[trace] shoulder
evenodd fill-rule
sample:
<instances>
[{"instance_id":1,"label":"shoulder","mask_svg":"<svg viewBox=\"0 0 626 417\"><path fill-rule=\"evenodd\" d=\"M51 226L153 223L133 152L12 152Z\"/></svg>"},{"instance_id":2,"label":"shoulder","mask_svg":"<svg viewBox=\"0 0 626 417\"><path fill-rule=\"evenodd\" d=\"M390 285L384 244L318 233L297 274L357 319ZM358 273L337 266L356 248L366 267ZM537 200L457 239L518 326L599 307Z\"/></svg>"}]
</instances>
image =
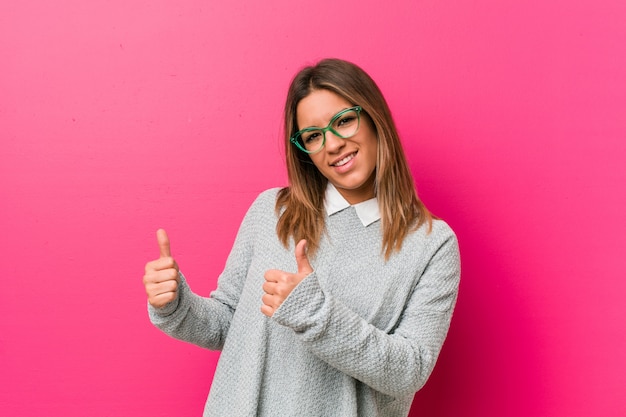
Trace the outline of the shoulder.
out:
<instances>
[{"instance_id":1,"label":"shoulder","mask_svg":"<svg viewBox=\"0 0 626 417\"><path fill-rule=\"evenodd\" d=\"M417 276L422 276L427 270L457 279L460 274L460 254L459 247L456 235L452 228L443 220L433 219L431 227L427 224L421 226L406 237L400 251L392 261L404 265L405 268L410 268L416 272Z\"/></svg>"},{"instance_id":2,"label":"shoulder","mask_svg":"<svg viewBox=\"0 0 626 417\"><path fill-rule=\"evenodd\" d=\"M268 227L274 227L276 221L275 208L276 196L280 189L281 188L272 188L259 193L248 208L240 226L240 231L247 233L256 233Z\"/></svg>"},{"instance_id":3,"label":"shoulder","mask_svg":"<svg viewBox=\"0 0 626 417\"><path fill-rule=\"evenodd\" d=\"M452 238L456 240L456 235L452 228L444 220L438 219L434 219L432 222L432 228L430 232L434 236L432 237L448 239Z\"/></svg>"},{"instance_id":4,"label":"shoulder","mask_svg":"<svg viewBox=\"0 0 626 417\"><path fill-rule=\"evenodd\" d=\"M271 205L272 207L275 205L278 194L281 188L275 187L263 191L257 196L252 205L260 205L264 206Z\"/></svg>"},{"instance_id":5,"label":"shoulder","mask_svg":"<svg viewBox=\"0 0 626 417\"><path fill-rule=\"evenodd\" d=\"M440 263L444 264L458 272L460 268L460 252L458 240L456 235L452 228L444 221L439 219L433 221L432 229L428 236L428 242L426 246L428 252L432 254L432 259L437 259Z\"/></svg>"},{"instance_id":6,"label":"shoulder","mask_svg":"<svg viewBox=\"0 0 626 417\"><path fill-rule=\"evenodd\" d=\"M266 215L269 213L275 213L276 198L281 188L276 187L265 190L258 194L252 203L248 210L248 216L253 216Z\"/></svg>"},{"instance_id":7,"label":"shoulder","mask_svg":"<svg viewBox=\"0 0 626 417\"><path fill-rule=\"evenodd\" d=\"M433 219L430 228L428 224L421 225L417 230L407 236L407 240L408 246L415 246L432 251L436 251L443 246L447 246L451 248L458 248L458 241L455 233L448 223L440 219Z\"/></svg>"}]
</instances>

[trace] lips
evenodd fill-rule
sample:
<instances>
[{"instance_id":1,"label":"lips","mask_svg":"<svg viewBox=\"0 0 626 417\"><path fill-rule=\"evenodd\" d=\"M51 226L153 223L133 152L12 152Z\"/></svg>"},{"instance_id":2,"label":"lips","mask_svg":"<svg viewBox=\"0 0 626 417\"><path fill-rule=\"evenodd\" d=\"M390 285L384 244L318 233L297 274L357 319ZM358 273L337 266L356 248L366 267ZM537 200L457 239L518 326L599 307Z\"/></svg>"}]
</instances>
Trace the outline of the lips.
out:
<instances>
[{"instance_id":1,"label":"lips","mask_svg":"<svg viewBox=\"0 0 626 417\"><path fill-rule=\"evenodd\" d=\"M331 166L336 167L340 167L346 164L350 161L355 157L357 152L352 152L354 153L349 154L337 161L331 164Z\"/></svg>"}]
</instances>

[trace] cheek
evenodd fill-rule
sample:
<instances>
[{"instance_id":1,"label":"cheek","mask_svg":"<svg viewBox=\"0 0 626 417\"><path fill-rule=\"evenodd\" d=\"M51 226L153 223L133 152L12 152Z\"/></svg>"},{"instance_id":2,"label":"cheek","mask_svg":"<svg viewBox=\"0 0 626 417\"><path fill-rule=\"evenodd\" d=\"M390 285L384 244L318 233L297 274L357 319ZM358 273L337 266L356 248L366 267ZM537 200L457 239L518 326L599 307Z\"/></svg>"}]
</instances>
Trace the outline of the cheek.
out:
<instances>
[{"instance_id":1,"label":"cheek","mask_svg":"<svg viewBox=\"0 0 626 417\"><path fill-rule=\"evenodd\" d=\"M324 170L325 165L323 162L322 152L315 154L310 155L310 158L315 167L320 171Z\"/></svg>"},{"instance_id":2,"label":"cheek","mask_svg":"<svg viewBox=\"0 0 626 417\"><path fill-rule=\"evenodd\" d=\"M374 135L368 141L366 146L367 148L368 159L371 164L372 162L375 166L377 162L378 146L378 140L376 136Z\"/></svg>"},{"instance_id":3,"label":"cheek","mask_svg":"<svg viewBox=\"0 0 626 417\"><path fill-rule=\"evenodd\" d=\"M366 119L363 120L364 124L362 127L364 127L364 135L362 143L362 147L367 151L368 157L368 161L376 163L378 151L378 139L376 131L373 126L370 120Z\"/></svg>"}]
</instances>

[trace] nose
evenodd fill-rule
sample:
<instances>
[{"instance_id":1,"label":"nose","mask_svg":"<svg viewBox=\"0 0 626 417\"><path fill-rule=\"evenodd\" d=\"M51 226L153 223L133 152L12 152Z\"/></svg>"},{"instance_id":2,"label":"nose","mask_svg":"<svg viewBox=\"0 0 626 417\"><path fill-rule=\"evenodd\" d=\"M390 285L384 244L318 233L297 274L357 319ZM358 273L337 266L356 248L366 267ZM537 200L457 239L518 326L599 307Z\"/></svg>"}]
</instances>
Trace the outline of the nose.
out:
<instances>
[{"instance_id":1,"label":"nose","mask_svg":"<svg viewBox=\"0 0 626 417\"><path fill-rule=\"evenodd\" d=\"M345 143L344 139L336 135L332 131L328 130L330 131L325 132L325 147L327 152L334 153L338 151L343 147Z\"/></svg>"}]
</instances>

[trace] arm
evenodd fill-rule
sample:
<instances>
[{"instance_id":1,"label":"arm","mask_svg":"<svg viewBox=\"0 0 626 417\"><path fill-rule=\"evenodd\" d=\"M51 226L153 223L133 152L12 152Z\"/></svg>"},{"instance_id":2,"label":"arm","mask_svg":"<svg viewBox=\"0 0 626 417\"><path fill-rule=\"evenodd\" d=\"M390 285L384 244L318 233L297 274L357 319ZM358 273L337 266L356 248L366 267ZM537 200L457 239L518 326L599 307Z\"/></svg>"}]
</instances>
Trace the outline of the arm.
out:
<instances>
[{"instance_id":1,"label":"arm","mask_svg":"<svg viewBox=\"0 0 626 417\"><path fill-rule=\"evenodd\" d=\"M176 296L171 302L162 306L155 306L151 303L148 304L149 316L154 325L172 337L182 340L210 349L221 349L223 345L244 284L252 253L252 240L255 232L252 217L257 208L257 204L253 204L244 218L226 263L225 269L219 277L217 289L211 293L209 298L199 296L191 291L183 275L179 273L179 284Z\"/></svg>"},{"instance_id":2,"label":"arm","mask_svg":"<svg viewBox=\"0 0 626 417\"><path fill-rule=\"evenodd\" d=\"M460 272L459 256L456 238L451 232L434 244L428 264L413 291L394 330L387 333L369 324L346 305L322 290L315 271L300 282L273 315L273 319L294 331L311 352L340 371L387 395L399 397L413 394L424 385L434 366L447 332L457 295Z\"/></svg>"}]
</instances>

